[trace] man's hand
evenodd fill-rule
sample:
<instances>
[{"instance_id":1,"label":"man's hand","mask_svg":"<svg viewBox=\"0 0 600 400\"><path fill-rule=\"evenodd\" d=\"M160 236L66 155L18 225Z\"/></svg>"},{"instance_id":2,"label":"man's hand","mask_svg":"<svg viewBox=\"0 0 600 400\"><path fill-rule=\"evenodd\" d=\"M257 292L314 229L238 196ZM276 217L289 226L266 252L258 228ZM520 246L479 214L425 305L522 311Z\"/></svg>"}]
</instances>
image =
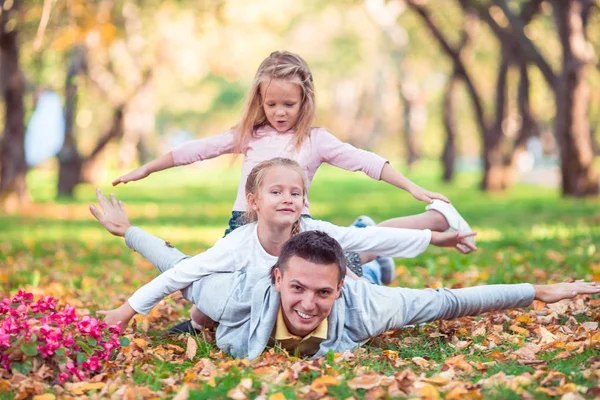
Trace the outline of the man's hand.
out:
<instances>
[{"instance_id":1,"label":"man's hand","mask_svg":"<svg viewBox=\"0 0 600 400\"><path fill-rule=\"evenodd\" d=\"M116 309L110 310L103 310L97 311L97 314L105 316L104 320L106 324L110 326L117 324L121 327L121 332L124 332L128 325L130 320L136 315L135 310L130 306L128 302L125 302L123 305Z\"/></svg>"},{"instance_id":2,"label":"man's hand","mask_svg":"<svg viewBox=\"0 0 600 400\"><path fill-rule=\"evenodd\" d=\"M103 211L99 210L96 206L92 205L89 208L92 214L107 230L107 231L116 236L124 237L128 228L132 226L129 221L123 205L121 201L116 200L113 194L110 195L110 201L105 198L99 188L96 191L98 202Z\"/></svg>"},{"instance_id":3,"label":"man's hand","mask_svg":"<svg viewBox=\"0 0 600 400\"><path fill-rule=\"evenodd\" d=\"M577 281L568 283L560 283L545 285L533 285L535 289L535 299L547 303L554 303L564 299L569 299L581 294L596 294L600 293L600 286L595 283L597 282L584 282L582 279Z\"/></svg>"},{"instance_id":4,"label":"man's hand","mask_svg":"<svg viewBox=\"0 0 600 400\"><path fill-rule=\"evenodd\" d=\"M115 186L121 183L125 184L129 182L143 179L150 175L146 168L140 167L118 178L112 182L112 185Z\"/></svg>"},{"instance_id":5,"label":"man's hand","mask_svg":"<svg viewBox=\"0 0 600 400\"><path fill-rule=\"evenodd\" d=\"M432 231L432 234L430 244L440 247L454 247L463 254L467 254L478 249L475 244L466 239L476 235L476 232L465 233L455 232L440 232Z\"/></svg>"}]
</instances>

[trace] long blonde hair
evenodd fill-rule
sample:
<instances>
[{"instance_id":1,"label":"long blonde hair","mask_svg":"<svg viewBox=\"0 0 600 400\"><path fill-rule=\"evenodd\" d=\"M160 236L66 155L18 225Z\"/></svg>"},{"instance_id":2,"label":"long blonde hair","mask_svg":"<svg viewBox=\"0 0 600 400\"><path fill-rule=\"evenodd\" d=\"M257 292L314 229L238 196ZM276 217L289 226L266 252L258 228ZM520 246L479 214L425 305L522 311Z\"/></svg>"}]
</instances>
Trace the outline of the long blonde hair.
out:
<instances>
[{"instance_id":1,"label":"long blonde hair","mask_svg":"<svg viewBox=\"0 0 600 400\"><path fill-rule=\"evenodd\" d=\"M234 147L236 153L243 153L247 144L256 129L268 123L263 107L264 99L260 89L261 83L275 79L282 79L298 85L302 95L299 118L295 127L294 148L299 149L305 139L310 137L312 123L315 116L315 95L312 75L307 64L299 55L285 51L277 51L270 54L259 66L248 94L240 122L233 129L236 136Z\"/></svg>"},{"instance_id":2,"label":"long blonde hair","mask_svg":"<svg viewBox=\"0 0 600 400\"><path fill-rule=\"evenodd\" d=\"M272 168L280 166L289 168L299 174L302 180L302 184L303 200L306 201L307 193L307 180L305 172L299 164L295 161L287 158L279 157L264 161L258 164L252 169L247 178L245 186L245 192L247 197L250 193L256 198L264 182L265 177L268 171ZM243 218L245 223L250 223L257 220L257 212L248 206ZM292 227L291 236L297 235L300 231L300 218L294 222Z\"/></svg>"}]
</instances>

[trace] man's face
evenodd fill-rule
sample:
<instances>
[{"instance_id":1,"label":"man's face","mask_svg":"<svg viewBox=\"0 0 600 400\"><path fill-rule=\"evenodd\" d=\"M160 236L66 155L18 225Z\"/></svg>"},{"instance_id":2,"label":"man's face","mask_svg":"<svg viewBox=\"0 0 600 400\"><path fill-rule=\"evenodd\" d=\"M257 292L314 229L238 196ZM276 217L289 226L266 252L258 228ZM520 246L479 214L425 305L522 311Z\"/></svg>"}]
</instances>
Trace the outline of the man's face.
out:
<instances>
[{"instance_id":1,"label":"man's face","mask_svg":"<svg viewBox=\"0 0 600 400\"><path fill-rule=\"evenodd\" d=\"M280 292L283 315L287 327L291 334L303 337L309 334L324 320L329 316L335 300L339 297L343 282L338 282L339 267L335 264L316 264L295 256L288 260L287 267L282 275L279 269L274 270L276 289Z\"/></svg>"}]
</instances>

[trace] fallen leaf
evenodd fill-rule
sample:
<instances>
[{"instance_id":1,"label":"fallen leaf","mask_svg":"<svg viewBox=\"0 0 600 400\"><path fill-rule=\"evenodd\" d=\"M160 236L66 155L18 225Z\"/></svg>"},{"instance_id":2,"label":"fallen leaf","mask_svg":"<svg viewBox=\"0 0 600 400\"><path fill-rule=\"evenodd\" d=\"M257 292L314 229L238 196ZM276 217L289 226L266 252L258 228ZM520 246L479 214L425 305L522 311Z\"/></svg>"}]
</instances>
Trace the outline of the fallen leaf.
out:
<instances>
[{"instance_id":1,"label":"fallen leaf","mask_svg":"<svg viewBox=\"0 0 600 400\"><path fill-rule=\"evenodd\" d=\"M74 383L70 390L72 393L77 395L82 394L87 391L93 390L97 390L101 389L105 386L105 382L92 383L84 382Z\"/></svg>"},{"instance_id":2,"label":"fallen leaf","mask_svg":"<svg viewBox=\"0 0 600 400\"><path fill-rule=\"evenodd\" d=\"M187 340L186 357L187 359L192 360L196 355L198 346L196 340L191 336L189 336Z\"/></svg>"},{"instance_id":3,"label":"fallen leaf","mask_svg":"<svg viewBox=\"0 0 600 400\"><path fill-rule=\"evenodd\" d=\"M464 360L465 355L461 354L454 357L449 358L444 361L444 364L450 366L455 367L463 371L468 372L472 372L473 368L468 362Z\"/></svg>"},{"instance_id":4,"label":"fallen leaf","mask_svg":"<svg viewBox=\"0 0 600 400\"><path fill-rule=\"evenodd\" d=\"M52 400L56 399L56 396L54 394L50 393L45 393L45 394L33 396L32 400Z\"/></svg>"},{"instance_id":5,"label":"fallen leaf","mask_svg":"<svg viewBox=\"0 0 600 400\"><path fill-rule=\"evenodd\" d=\"M286 400L285 396L280 391L269 396L268 400Z\"/></svg>"},{"instance_id":6,"label":"fallen leaf","mask_svg":"<svg viewBox=\"0 0 600 400\"><path fill-rule=\"evenodd\" d=\"M184 384L177 394L173 399L174 400L187 400L189 396L189 388L187 384Z\"/></svg>"},{"instance_id":7,"label":"fallen leaf","mask_svg":"<svg viewBox=\"0 0 600 400\"><path fill-rule=\"evenodd\" d=\"M372 373L357 377L356 377L346 382L349 387L354 390L359 389L370 389L380 385L382 378L379 374Z\"/></svg>"},{"instance_id":8,"label":"fallen leaf","mask_svg":"<svg viewBox=\"0 0 600 400\"><path fill-rule=\"evenodd\" d=\"M511 325L509 328L510 331L526 336L529 335L529 330L526 329L518 326L518 325L514 324L516 325Z\"/></svg>"}]
</instances>

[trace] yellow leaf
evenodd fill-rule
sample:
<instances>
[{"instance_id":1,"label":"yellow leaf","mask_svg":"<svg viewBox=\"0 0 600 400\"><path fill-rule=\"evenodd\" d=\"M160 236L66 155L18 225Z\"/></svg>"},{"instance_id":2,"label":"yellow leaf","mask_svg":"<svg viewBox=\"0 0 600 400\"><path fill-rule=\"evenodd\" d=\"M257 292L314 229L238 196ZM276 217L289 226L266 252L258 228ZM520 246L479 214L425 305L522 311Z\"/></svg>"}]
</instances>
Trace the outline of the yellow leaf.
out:
<instances>
[{"instance_id":1,"label":"yellow leaf","mask_svg":"<svg viewBox=\"0 0 600 400\"><path fill-rule=\"evenodd\" d=\"M190 361L191 360L196 356L198 346L196 340L191 336L189 336L187 340L186 359L187 357Z\"/></svg>"},{"instance_id":2,"label":"yellow leaf","mask_svg":"<svg viewBox=\"0 0 600 400\"><path fill-rule=\"evenodd\" d=\"M82 394L87 391L93 390L97 390L101 389L105 386L104 382L91 383L85 382L81 382L73 385L71 389L72 394L78 394L76 395Z\"/></svg>"},{"instance_id":3,"label":"yellow leaf","mask_svg":"<svg viewBox=\"0 0 600 400\"><path fill-rule=\"evenodd\" d=\"M143 349L147 348L148 344L144 339L140 338L135 338L131 341Z\"/></svg>"},{"instance_id":4,"label":"yellow leaf","mask_svg":"<svg viewBox=\"0 0 600 400\"><path fill-rule=\"evenodd\" d=\"M428 378L423 378L422 380L429 383L440 385L447 385L445 384L449 383L449 379L447 377L441 376L437 375L439 376L435 376Z\"/></svg>"},{"instance_id":5,"label":"yellow leaf","mask_svg":"<svg viewBox=\"0 0 600 400\"><path fill-rule=\"evenodd\" d=\"M530 324L532 321L530 317L526 315L520 315L515 319L516 321L517 322L525 324Z\"/></svg>"},{"instance_id":6,"label":"yellow leaf","mask_svg":"<svg viewBox=\"0 0 600 400\"><path fill-rule=\"evenodd\" d=\"M57 397L53 394L49 393L45 393L45 394L33 396L33 400L53 400Z\"/></svg>"},{"instance_id":7,"label":"yellow leaf","mask_svg":"<svg viewBox=\"0 0 600 400\"><path fill-rule=\"evenodd\" d=\"M325 375L314 380L311 385L311 390L316 392L323 396L328 392L327 386L335 385L339 385L339 382L337 378L329 375Z\"/></svg>"},{"instance_id":8,"label":"yellow leaf","mask_svg":"<svg viewBox=\"0 0 600 400\"><path fill-rule=\"evenodd\" d=\"M516 333L521 335L525 335L525 336L529 334L529 332L527 329L520 327L516 325L511 325L509 328L509 330Z\"/></svg>"},{"instance_id":9,"label":"yellow leaf","mask_svg":"<svg viewBox=\"0 0 600 400\"><path fill-rule=\"evenodd\" d=\"M285 396L280 391L269 396L268 400L286 400Z\"/></svg>"},{"instance_id":10,"label":"yellow leaf","mask_svg":"<svg viewBox=\"0 0 600 400\"><path fill-rule=\"evenodd\" d=\"M398 357L398 351L390 350L384 350L383 352L382 350L382 355L383 355L391 359L397 359Z\"/></svg>"},{"instance_id":11,"label":"yellow leaf","mask_svg":"<svg viewBox=\"0 0 600 400\"><path fill-rule=\"evenodd\" d=\"M420 397L423 399L439 399L440 397L439 393L437 389L437 388L432 385L428 384L425 384L420 390Z\"/></svg>"}]
</instances>

